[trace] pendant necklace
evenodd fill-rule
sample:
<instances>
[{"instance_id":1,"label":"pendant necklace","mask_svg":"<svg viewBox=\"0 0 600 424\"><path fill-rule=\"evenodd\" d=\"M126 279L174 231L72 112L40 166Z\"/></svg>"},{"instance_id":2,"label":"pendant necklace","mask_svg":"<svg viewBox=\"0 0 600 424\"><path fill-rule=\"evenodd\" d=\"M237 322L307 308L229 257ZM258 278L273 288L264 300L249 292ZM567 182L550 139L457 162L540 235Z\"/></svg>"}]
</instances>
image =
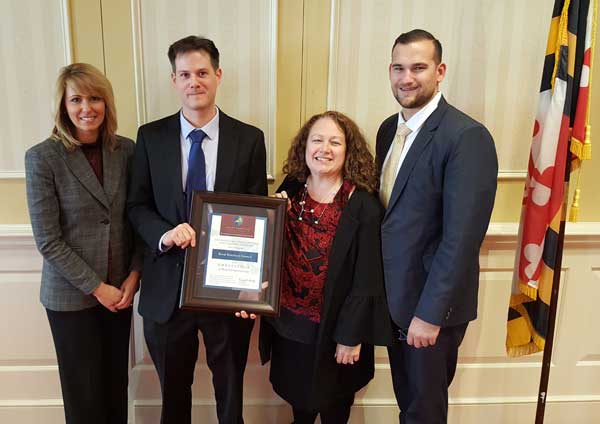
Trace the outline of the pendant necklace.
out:
<instances>
[{"instance_id":1,"label":"pendant necklace","mask_svg":"<svg viewBox=\"0 0 600 424\"><path fill-rule=\"evenodd\" d=\"M298 215L298 220L303 222L303 216L304 212L310 213L314 216L315 211L313 208L305 210L306 199L308 191L308 180L304 185L305 188L303 192L302 197L299 203L301 209ZM322 210L319 216L313 219L313 224L317 225L327 209L330 203L326 203ZM329 197L336 194L339 190L341 188L342 184L336 186L336 188L332 190L324 200L328 200ZM321 201L317 203L322 203Z\"/></svg>"}]
</instances>

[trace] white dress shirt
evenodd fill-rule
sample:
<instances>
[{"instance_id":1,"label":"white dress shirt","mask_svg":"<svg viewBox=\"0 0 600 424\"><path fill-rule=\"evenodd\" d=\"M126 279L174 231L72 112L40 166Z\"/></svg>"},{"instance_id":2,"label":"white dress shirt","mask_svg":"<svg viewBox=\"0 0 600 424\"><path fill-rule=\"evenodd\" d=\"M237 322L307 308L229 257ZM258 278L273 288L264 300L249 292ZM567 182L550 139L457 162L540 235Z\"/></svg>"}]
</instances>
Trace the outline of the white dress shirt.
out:
<instances>
[{"instance_id":1,"label":"white dress shirt","mask_svg":"<svg viewBox=\"0 0 600 424\"><path fill-rule=\"evenodd\" d=\"M217 159L219 135L219 110L216 106L216 115L206 124L200 128L206 135L202 142L201 147L205 155L206 187L207 191L214 191L215 180L216 176ZM192 142L189 136L191 132L196 129L184 116L182 110L180 113L180 122L181 130L180 137L182 180L182 190L185 191L187 181L189 153L191 148ZM166 233L160 238L158 246L160 252L164 252L170 249L164 247L162 242Z\"/></svg>"},{"instance_id":2,"label":"white dress shirt","mask_svg":"<svg viewBox=\"0 0 600 424\"><path fill-rule=\"evenodd\" d=\"M407 121L405 121L401 113L398 114L398 126L404 124L410 128L411 132L406 138L403 150L400 157L397 168L394 173L395 177L396 177L403 162L406 156L424 123L437 108L441 97L441 92L438 92L424 107L417 112ZM384 169L392 149L390 148L387 153L382 169Z\"/></svg>"},{"instance_id":3,"label":"white dress shirt","mask_svg":"<svg viewBox=\"0 0 600 424\"><path fill-rule=\"evenodd\" d=\"M206 170L206 187L207 191L214 191L214 187L216 174L217 158L219 135L219 109L216 107L216 115L206 124L200 128L206 135L201 146L205 156ZM181 153L182 177L182 188L185 192L188 170L188 164L189 154L192 143L189 134L196 129L184 116L182 111L180 113L181 135L180 133Z\"/></svg>"}]
</instances>

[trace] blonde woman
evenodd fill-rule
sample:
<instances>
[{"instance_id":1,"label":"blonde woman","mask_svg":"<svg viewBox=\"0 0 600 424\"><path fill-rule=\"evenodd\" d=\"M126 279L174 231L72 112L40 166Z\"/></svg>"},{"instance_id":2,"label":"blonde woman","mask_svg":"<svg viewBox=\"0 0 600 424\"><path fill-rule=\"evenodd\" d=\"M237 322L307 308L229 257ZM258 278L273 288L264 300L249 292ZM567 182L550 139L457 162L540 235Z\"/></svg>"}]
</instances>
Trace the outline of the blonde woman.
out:
<instances>
[{"instance_id":1,"label":"blonde woman","mask_svg":"<svg viewBox=\"0 0 600 424\"><path fill-rule=\"evenodd\" d=\"M132 141L116 135L117 123L112 86L104 75L90 64L76 63L62 68L57 81L55 125L49 138L29 149L25 156L27 198L34 239L43 259L40 300L46 310L56 350L66 419L66 423L127 423L128 348L133 296L138 288L141 265L141 252L134 252L134 236L125 215L128 168L134 145Z\"/></svg>"}]
</instances>

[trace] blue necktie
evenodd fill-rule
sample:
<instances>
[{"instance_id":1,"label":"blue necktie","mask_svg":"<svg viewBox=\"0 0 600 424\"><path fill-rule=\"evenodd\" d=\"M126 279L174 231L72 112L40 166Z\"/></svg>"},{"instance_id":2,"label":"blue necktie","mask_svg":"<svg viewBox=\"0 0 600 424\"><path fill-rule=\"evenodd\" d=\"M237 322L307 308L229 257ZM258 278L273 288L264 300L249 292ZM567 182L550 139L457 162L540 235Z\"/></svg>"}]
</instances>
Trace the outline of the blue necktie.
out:
<instances>
[{"instance_id":1,"label":"blue necktie","mask_svg":"<svg viewBox=\"0 0 600 424\"><path fill-rule=\"evenodd\" d=\"M188 135L192 143L189 154L188 161L188 171L186 183L186 199L188 211L189 214L191 207L192 191L206 191L206 171L205 156L202 147L202 142L206 135L201 129L195 129Z\"/></svg>"}]
</instances>

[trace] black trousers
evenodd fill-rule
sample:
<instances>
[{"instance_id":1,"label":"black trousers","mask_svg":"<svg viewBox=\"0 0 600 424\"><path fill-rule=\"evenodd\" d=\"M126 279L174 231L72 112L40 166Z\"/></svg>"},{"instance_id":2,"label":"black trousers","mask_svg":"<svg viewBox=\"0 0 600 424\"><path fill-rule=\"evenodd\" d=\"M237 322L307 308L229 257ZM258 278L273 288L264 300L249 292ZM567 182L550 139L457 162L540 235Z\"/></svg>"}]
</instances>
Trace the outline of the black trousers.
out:
<instances>
[{"instance_id":1,"label":"black trousers","mask_svg":"<svg viewBox=\"0 0 600 424\"><path fill-rule=\"evenodd\" d=\"M406 340L395 340L394 344L388 348L394 391L400 409L399 420L400 424L442 424L447 422L448 404L448 388L453 380L457 364L458 350L464 336L468 323L441 329L435 345L429 347L417 349L407 344Z\"/></svg>"},{"instance_id":2,"label":"black trousers","mask_svg":"<svg viewBox=\"0 0 600 424\"><path fill-rule=\"evenodd\" d=\"M100 305L86 310L65 312L46 310L56 350L65 414L66 424L126 424L128 407L127 400L129 342L132 308L114 314Z\"/></svg>"},{"instance_id":3,"label":"black trousers","mask_svg":"<svg viewBox=\"0 0 600 424\"><path fill-rule=\"evenodd\" d=\"M236 318L233 314L198 312L177 310L168 322L161 324L144 318L144 332L147 345L159 377L162 391L162 403L161 424L182 424L191 423L191 414L192 386L199 345L198 330L202 333L206 350L207 364L212 373L216 401L218 421L222 424L242 424L243 379L247 358L250 338L254 321Z\"/></svg>"}]
</instances>

